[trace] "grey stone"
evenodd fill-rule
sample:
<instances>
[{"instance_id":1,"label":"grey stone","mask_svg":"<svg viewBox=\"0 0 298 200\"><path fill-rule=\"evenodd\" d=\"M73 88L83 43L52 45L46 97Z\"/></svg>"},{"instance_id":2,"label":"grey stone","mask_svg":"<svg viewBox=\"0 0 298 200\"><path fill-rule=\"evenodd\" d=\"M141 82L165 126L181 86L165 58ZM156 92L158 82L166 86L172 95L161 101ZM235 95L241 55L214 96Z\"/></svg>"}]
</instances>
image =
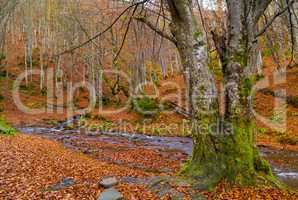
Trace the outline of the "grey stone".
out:
<instances>
[{"instance_id":1,"label":"grey stone","mask_svg":"<svg viewBox=\"0 0 298 200\"><path fill-rule=\"evenodd\" d=\"M120 192L113 188L109 188L111 189L107 189L103 191L97 199L98 200L121 200L123 199L123 195Z\"/></svg>"},{"instance_id":2,"label":"grey stone","mask_svg":"<svg viewBox=\"0 0 298 200\"><path fill-rule=\"evenodd\" d=\"M67 187L71 186L75 184L74 180L70 178L64 178L63 180L56 184L50 186L45 189L45 191L55 191L60 190Z\"/></svg>"},{"instance_id":3,"label":"grey stone","mask_svg":"<svg viewBox=\"0 0 298 200\"><path fill-rule=\"evenodd\" d=\"M118 182L117 178L113 177L106 177L108 178L103 178L99 183L99 185L105 188L109 188L113 187L113 186L118 184Z\"/></svg>"}]
</instances>

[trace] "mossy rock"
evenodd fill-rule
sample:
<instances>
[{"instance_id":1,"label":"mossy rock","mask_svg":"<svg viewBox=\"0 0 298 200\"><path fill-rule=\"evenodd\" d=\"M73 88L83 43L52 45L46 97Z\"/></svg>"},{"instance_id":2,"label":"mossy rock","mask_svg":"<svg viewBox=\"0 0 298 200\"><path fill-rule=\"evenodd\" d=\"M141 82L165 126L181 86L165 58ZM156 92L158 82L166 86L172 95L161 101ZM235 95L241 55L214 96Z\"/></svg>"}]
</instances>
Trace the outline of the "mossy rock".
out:
<instances>
[{"instance_id":1,"label":"mossy rock","mask_svg":"<svg viewBox=\"0 0 298 200\"><path fill-rule=\"evenodd\" d=\"M145 117L153 117L159 114L160 110L158 101L155 99L147 97L143 97L145 98L141 98L134 100L134 110L139 114L143 115Z\"/></svg>"},{"instance_id":2,"label":"mossy rock","mask_svg":"<svg viewBox=\"0 0 298 200\"><path fill-rule=\"evenodd\" d=\"M69 124L65 126L64 129L67 130L74 130L75 128L74 124Z\"/></svg>"}]
</instances>

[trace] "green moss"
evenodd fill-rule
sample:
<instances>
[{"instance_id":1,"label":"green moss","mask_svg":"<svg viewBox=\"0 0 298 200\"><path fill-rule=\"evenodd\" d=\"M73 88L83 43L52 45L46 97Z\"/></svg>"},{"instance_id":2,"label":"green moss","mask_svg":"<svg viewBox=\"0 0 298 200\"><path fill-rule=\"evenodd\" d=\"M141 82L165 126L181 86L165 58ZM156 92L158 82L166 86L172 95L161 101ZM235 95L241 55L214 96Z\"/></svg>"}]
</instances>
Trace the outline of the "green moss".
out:
<instances>
[{"instance_id":1,"label":"green moss","mask_svg":"<svg viewBox=\"0 0 298 200\"><path fill-rule=\"evenodd\" d=\"M252 88L253 86L253 82L254 84L253 78L245 78L243 81L242 87L241 94L243 97L248 97L251 93Z\"/></svg>"},{"instance_id":2,"label":"green moss","mask_svg":"<svg viewBox=\"0 0 298 200\"><path fill-rule=\"evenodd\" d=\"M92 131L98 131L98 125L97 124L93 124L89 126L89 130Z\"/></svg>"},{"instance_id":3,"label":"green moss","mask_svg":"<svg viewBox=\"0 0 298 200\"><path fill-rule=\"evenodd\" d=\"M157 100L155 99L150 98L146 96L143 98L135 99L134 102L134 107L136 112L146 117L151 117L156 116L159 112L159 104Z\"/></svg>"},{"instance_id":4,"label":"green moss","mask_svg":"<svg viewBox=\"0 0 298 200\"><path fill-rule=\"evenodd\" d=\"M268 48L264 48L262 51L262 56L264 57L268 57L272 56L271 50Z\"/></svg>"},{"instance_id":5,"label":"green moss","mask_svg":"<svg viewBox=\"0 0 298 200\"><path fill-rule=\"evenodd\" d=\"M20 91L23 93L30 95L34 95L35 93L35 86L33 84L29 84L27 85L20 85Z\"/></svg>"},{"instance_id":6,"label":"green moss","mask_svg":"<svg viewBox=\"0 0 298 200\"><path fill-rule=\"evenodd\" d=\"M204 184L208 188L213 188L216 184L222 180L226 180L232 184L243 185L241 186L255 185L257 184L257 180L260 173L269 177L273 177L270 167L267 161L261 159L258 150L254 147L253 138L255 127L252 123L241 120L232 123L233 131L231 132L225 132L225 135L201 135L195 139L196 143L194 147L194 152L190 160L186 163L182 169L181 174L195 179Z\"/></svg>"},{"instance_id":7,"label":"green moss","mask_svg":"<svg viewBox=\"0 0 298 200\"><path fill-rule=\"evenodd\" d=\"M90 113L86 113L83 117L86 119L91 119L92 118L92 114Z\"/></svg>"},{"instance_id":8,"label":"green moss","mask_svg":"<svg viewBox=\"0 0 298 200\"><path fill-rule=\"evenodd\" d=\"M264 75L262 73L261 75L259 74L257 75L256 76L256 81L262 80L264 77Z\"/></svg>"},{"instance_id":9,"label":"green moss","mask_svg":"<svg viewBox=\"0 0 298 200\"><path fill-rule=\"evenodd\" d=\"M47 120L46 121L46 122L48 125L55 126L59 124L60 122L58 120L54 119L49 119Z\"/></svg>"},{"instance_id":10,"label":"green moss","mask_svg":"<svg viewBox=\"0 0 298 200\"><path fill-rule=\"evenodd\" d=\"M202 37L203 35L203 33L199 31L195 32L193 35L194 39L196 39L196 40Z\"/></svg>"},{"instance_id":11,"label":"green moss","mask_svg":"<svg viewBox=\"0 0 298 200\"><path fill-rule=\"evenodd\" d=\"M69 124L65 126L64 129L67 130L74 130L75 129L75 125L73 124Z\"/></svg>"},{"instance_id":12,"label":"green moss","mask_svg":"<svg viewBox=\"0 0 298 200\"><path fill-rule=\"evenodd\" d=\"M237 52L234 57L234 60L240 64L243 68L246 67L247 63L247 59L245 55L244 50L243 52L241 51L242 52Z\"/></svg>"},{"instance_id":13,"label":"green moss","mask_svg":"<svg viewBox=\"0 0 298 200\"><path fill-rule=\"evenodd\" d=\"M90 131L111 131L111 130L114 126L113 122L111 121L105 121L100 124L92 124L88 127Z\"/></svg>"},{"instance_id":14,"label":"green moss","mask_svg":"<svg viewBox=\"0 0 298 200\"><path fill-rule=\"evenodd\" d=\"M212 51L214 52L209 53L210 62L209 63L209 68L215 75L219 76L223 76L222 67L218 58L218 55L216 51Z\"/></svg>"},{"instance_id":15,"label":"green moss","mask_svg":"<svg viewBox=\"0 0 298 200\"><path fill-rule=\"evenodd\" d=\"M141 21L145 21L145 17L143 16L136 16L135 19Z\"/></svg>"},{"instance_id":16,"label":"green moss","mask_svg":"<svg viewBox=\"0 0 298 200\"><path fill-rule=\"evenodd\" d=\"M297 117L298 116L298 112L289 112L289 116Z\"/></svg>"},{"instance_id":17,"label":"green moss","mask_svg":"<svg viewBox=\"0 0 298 200\"><path fill-rule=\"evenodd\" d=\"M270 120L273 122L277 123L281 123L285 120L283 116L283 113L279 111L274 111L273 115L270 117Z\"/></svg>"},{"instance_id":18,"label":"green moss","mask_svg":"<svg viewBox=\"0 0 298 200\"><path fill-rule=\"evenodd\" d=\"M257 172L262 172L266 174L266 175L273 176L271 168L269 162L262 158L258 150L259 149L254 148L254 166Z\"/></svg>"},{"instance_id":19,"label":"green moss","mask_svg":"<svg viewBox=\"0 0 298 200\"><path fill-rule=\"evenodd\" d=\"M269 131L268 130L267 128L259 127L261 128L257 128L257 133L261 134L265 134Z\"/></svg>"},{"instance_id":20,"label":"green moss","mask_svg":"<svg viewBox=\"0 0 298 200\"><path fill-rule=\"evenodd\" d=\"M106 118L100 115L95 115L94 114L93 119L96 120L106 121Z\"/></svg>"},{"instance_id":21,"label":"green moss","mask_svg":"<svg viewBox=\"0 0 298 200\"><path fill-rule=\"evenodd\" d=\"M14 135L16 134L16 130L9 125L4 119L5 118L0 117L0 134L9 135Z\"/></svg>"}]
</instances>

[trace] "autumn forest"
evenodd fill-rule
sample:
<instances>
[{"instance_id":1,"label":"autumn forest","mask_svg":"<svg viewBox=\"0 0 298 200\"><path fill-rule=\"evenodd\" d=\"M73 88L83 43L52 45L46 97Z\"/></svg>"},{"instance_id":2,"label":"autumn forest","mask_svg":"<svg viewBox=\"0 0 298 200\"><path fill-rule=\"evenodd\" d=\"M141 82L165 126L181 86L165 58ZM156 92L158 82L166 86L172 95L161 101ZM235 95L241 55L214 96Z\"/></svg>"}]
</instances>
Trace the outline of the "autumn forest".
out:
<instances>
[{"instance_id":1,"label":"autumn forest","mask_svg":"<svg viewBox=\"0 0 298 200\"><path fill-rule=\"evenodd\" d=\"M92 199L98 200L208 200L252 199L293 200L298 198L298 0L0 0L0 199L7 200L59 199L70 200Z\"/></svg>"}]
</instances>

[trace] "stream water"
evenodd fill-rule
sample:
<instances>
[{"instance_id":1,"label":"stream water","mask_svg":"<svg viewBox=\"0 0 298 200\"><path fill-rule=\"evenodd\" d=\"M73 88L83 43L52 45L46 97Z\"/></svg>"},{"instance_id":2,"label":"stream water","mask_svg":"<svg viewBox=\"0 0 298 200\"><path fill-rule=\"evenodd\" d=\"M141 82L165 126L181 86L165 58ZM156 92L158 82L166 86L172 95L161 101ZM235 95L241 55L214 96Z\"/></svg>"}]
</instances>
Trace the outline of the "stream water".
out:
<instances>
[{"instance_id":1,"label":"stream water","mask_svg":"<svg viewBox=\"0 0 298 200\"><path fill-rule=\"evenodd\" d=\"M165 161L173 160L181 163L181 165L192 152L193 143L191 138L183 137L167 137L149 136L138 134L134 134L114 132L83 132L79 130L64 130L64 125L73 121L74 120L69 120L55 128L33 127L19 128L19 131L25 134L32 134L39 135L62 142L66 147L83 152L83 153L90 154L97 152L104 151L97 146L89 146L83 145L89 143L100 142L105 145L110 144L111 146L116 145L122 145L121 147L122 151L135 150L138 148L152 149L160 152L160 154L164 157ZM294 189L298 189L298 153L284 150L275 150L263 147L260 148L263 156L271 163L274 174L282 181L290 187ZM123 165L124 161L113 161L107 158L103 159L101 154L101 160ZM108 153L116 153L115 148ZM129 166L137 167L132 163L128 163ZM161 172L171 171L167 169ZM143 160L147 158L139 158Z\"/></svg>"}]
</instances>

